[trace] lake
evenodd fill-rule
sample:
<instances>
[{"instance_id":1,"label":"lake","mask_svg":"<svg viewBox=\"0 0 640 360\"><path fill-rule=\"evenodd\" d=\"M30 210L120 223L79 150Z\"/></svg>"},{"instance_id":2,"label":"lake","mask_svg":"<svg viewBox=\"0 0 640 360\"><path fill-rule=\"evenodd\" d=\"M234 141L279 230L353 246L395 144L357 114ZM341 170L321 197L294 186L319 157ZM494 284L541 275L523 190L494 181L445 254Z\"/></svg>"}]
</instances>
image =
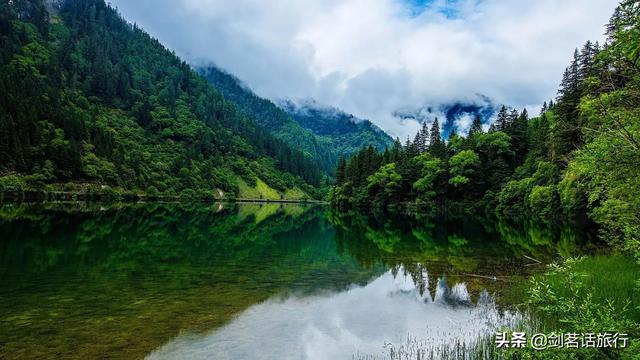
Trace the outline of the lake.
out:
<instances>
[{"instance_id":1,"label":"lake","mask_svg":"<svg viewBox=\"0 0 640 360\"><path fill-rule=\"evenodd\" d=\"M462 345L466 348L494 333L498 327L513 327L526 317L519 306L526 277L554 259L578 254L590 245L589 237L568 229L465 218L443 221L366 216L358 213L335 213L326 207L286 204L130 204L50 203L46 204L0 205L0 358L24 358L277 359L382 359L421 353L437 354Z\"/></svg>"}]
</instances>

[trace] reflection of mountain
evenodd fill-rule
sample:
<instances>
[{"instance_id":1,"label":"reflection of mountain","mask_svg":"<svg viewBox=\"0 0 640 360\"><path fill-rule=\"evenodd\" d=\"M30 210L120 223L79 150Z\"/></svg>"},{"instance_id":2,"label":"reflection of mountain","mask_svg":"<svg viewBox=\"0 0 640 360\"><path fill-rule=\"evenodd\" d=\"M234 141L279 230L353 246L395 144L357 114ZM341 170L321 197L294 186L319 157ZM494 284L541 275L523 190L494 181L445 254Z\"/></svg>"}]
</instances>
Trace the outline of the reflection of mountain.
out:
<instances>
[{"instance_id":1,"label":"reflection of mountain","mask_svg":"<svg viewBox=\"0 0 640 360\"><path fill-rule=\"evenodd\" d=\"M296 216L290 216L284 205L269 204L233 207L220 210L220 204L203 207L192 208L170 204L156 205L138 205L121 208L64 210L23 207L21 214L13 210L11 220L0 223L7 240L3 244L7 253L20 256L8 256L2 260L2 269L10 275L12 271L21 273L49 271L61 267L94 267L121 268L126 259L126 267L149 270L161 264L171 263L175 266L186 263L211 264L246 256L247 249L274 246L274 237L299 228L319 216L319 209L310 207Z\"/></svg>"},{"instance_id":2,"label":"reflection of mountain","mask_svg":"<svg viewBox=\"0 0 640 360\"><path fill-rule=\"evenodd\" d=\"M419 263L409 263L394 267L391 271L395 279L410 279L411 289L415 289L423 301L431 303L436 303L445 304L451 306L468 306L472 305L471 297L465 282L459 282L450 287L445 276L438 277L433 274L429 277L429 272L425 266ZM479 301L487 296L484 288L478 295Z\"/></svg>"},{"instance_id":3,"label":"reflection of mountain","mask_svg":"<svg viewBox=\"0 0 640 360\"><path fill-rule=\"evenodd\" d=\"M310 320L304 315L327 314L358 323L356 315L386 318L389 326L369 322L363 329L388 334L387 329L403 329L405 320L414 326L425 326L424 317L432 311L456 318L463 309L472 309L486 294L483 289L499 294L502 283L464 275L468 273L489 275L522 272L520 254L553 255L560 247L568 253L579 238L563 235L564 242L557 242L559 232L461 220L454 223L430 223L413 219L370 218L355 214L330 213L327 220L325 208L275 204L223 205L132 204L109 207L87 204L55 205L7 205L0 208L0 315L4 326L0 327L0 357L44 358L53 353L65 358L93 358L117 355L138 359L182 332L201 333L229 324L236 315L251 313L246 309L273 310L273 325L281 324L282 302L292 306L288 315L295 325ZM331 302L325 299L333 296L342 299L345 311L332 312ZM381 345L373 334L359 333L358 339ZM378 300L382 294L391 295L400 305L387 305L387 300ZM329 330L321 330L308 336L324 336ZM317 304L320 308L309 310L309 304ZM338 326L332 323L322 323L317 326ZM439 324L439 316L428 323ZM274 306L259 307L263 301Z\"/></svg>"},{"instance_id":4,"label":"reflection of mountain","mask_svg":"<svg viewBox=\"0 0 640 360\"><path fill-rule=\"evenodd\" d=\"M332 230L322 216L324 208L277 205L228 206L220 211L220 204L190 207L171 204L139 204L110 208L95 206L73 208L55 207L6 206L0 209L0 313L4 326L0 327L1 348L0 355L21 354L23 358L39 358L54 353L63 358L93 358L118 355L124 357L139 358L184 330L200 331L220 326L251 305L278 294L342 290L355 283L365 283L382 269L362 269L351 258L337 254Z\"/></svg>"}]
</instances>

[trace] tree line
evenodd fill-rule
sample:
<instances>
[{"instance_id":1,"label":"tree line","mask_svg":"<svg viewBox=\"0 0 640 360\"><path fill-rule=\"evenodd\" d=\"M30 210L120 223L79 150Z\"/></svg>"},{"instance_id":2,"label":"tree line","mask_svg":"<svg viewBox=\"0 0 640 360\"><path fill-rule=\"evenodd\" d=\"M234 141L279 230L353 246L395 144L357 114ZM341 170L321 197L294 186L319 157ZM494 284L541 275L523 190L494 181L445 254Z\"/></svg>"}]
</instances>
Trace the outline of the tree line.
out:
<instances>
[{"instance_id":1,"label":"tree line","mask_svg":"<svg viewBox=\"0 0 640 360\"><path fill-rule=\"evenodd\" d=\"M397 139L394 146L380 154L369 146L349 159L340 159L337 171L337 182L330 192L330 202L337 208L355 207L394 210L409 208L428 213L455 210L466 212L488 211L506 217L534 217L547 222L562 220L592 220L598 224L605 239L628 248L635 254L640 253L637 235L640 230L640 150L640 6L637 1L624 0L616 9L607 27L607 41L602 45L589 41L575 51L572 60L564 73L555 101L545 102L539 115L531 117L525 108L520 111L503 106L498 111L494 123L484 132L481 119L476 117L466 137L453 132L446 141L442 140L438 118L429 127L425 123L413 140L408 140L403 144Z\"/></svg>"}]
</instances>

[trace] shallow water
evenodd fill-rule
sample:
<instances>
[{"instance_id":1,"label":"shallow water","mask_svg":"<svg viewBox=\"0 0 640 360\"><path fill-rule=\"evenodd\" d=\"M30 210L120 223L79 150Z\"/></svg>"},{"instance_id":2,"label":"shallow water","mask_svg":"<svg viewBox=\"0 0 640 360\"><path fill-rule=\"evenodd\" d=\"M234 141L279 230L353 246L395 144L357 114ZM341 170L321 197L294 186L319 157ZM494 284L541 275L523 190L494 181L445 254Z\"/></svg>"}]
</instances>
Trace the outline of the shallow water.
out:
<instances>
[{"instance_id":1,"label":"shallow water","mask_svg":"<svg viewBox=\"0 0 640 360\"><path fill-rule=\"evenodd\" d=\"M334 359L371 356L383 358L410 339L420 342L422 348L433 349L456 343L470 344L500 326L510 326L523 317L512 304L518 301L516 287L527 274L541 268L526 257L543 261L580 252L586 241L582 235L568 230L463 219L439 224L423 220L377 219L355 214L332 213L326 207L276 204L256 205L200 204L189 206L170 204L95 205L89 204L43 204L35 205L5 205L0 208L0 358L99 358Z\"/></svg>"},{"instance_id":2,"label":"shallow water","mask_svg":"<svg viewBox=\"0 0 640 360\"><path fill-rule=\"evenodd\" d=\"M424 348L436 348L445 344L472 343L484 334L490 332L501 326L513 325L522 317L516 312L500 312L490 300L488 293L483 292L476 304L471 303L465 284L460 282L450 289L444 277L437 280L435 299L428 293L420 293L419 288L409 276L394 276L388 271L365 286L357 286L341 291L308 296L277 297L251 307L225 326L205 334L182 334L151 354L149 359L173 359L177 358L208 359L214 354L217 359L349 359L356 353L384 356L387 352L384 344L402 344L409 334L419 334Z\"/></svg>"}]
</instances>

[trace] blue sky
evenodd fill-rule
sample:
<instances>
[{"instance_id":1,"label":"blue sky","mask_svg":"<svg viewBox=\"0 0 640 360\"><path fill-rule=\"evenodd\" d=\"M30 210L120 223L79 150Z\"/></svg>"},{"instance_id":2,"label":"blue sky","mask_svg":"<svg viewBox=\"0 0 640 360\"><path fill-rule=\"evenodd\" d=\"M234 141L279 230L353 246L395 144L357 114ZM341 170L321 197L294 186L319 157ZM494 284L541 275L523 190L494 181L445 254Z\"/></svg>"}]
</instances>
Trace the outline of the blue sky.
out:
<instances>
[{"instance_id":1,"label":"blue sky","mask_svg":"<svg viewBox=\"0 0 640 360\"><path fill-rule=\"evenodd\" d=\"M400 112L418 112L425 108L440 109L448 103L482 104L487 97L494 103L528 108L530 113L536 113L541 103L554 97L564 68L571 58L574 49L588 40L603 40L604 27L618 2L614 0L536 0L305 0L281 0L274 2L259 0L111 0L126 19L136 23L192 64L214 63L237 76L259 95L272 99L314 99L323 104L334 106L374 122L393 136L407 137L420 127L417 121L395 116ZM445 114L436 112L421 119L428 122ZM463 131L469 120L461 117L458 122Z\"/></svg>"},{"instance_id":2,"label":"blue sky","mask_svg":"<svg viewBox=\"0 0 640 360\"><path fill-rule=\"evenodd\" d=\"M459 12L458 5L459 1L457 0L440 1L434 0L401 0L411 11L412 15L416 16L419 15L428 9L433 9L441 13L447 17L451 19L459 17ZM476 1L477 4L481 1Z\"/></svg>"}]
</instances>

